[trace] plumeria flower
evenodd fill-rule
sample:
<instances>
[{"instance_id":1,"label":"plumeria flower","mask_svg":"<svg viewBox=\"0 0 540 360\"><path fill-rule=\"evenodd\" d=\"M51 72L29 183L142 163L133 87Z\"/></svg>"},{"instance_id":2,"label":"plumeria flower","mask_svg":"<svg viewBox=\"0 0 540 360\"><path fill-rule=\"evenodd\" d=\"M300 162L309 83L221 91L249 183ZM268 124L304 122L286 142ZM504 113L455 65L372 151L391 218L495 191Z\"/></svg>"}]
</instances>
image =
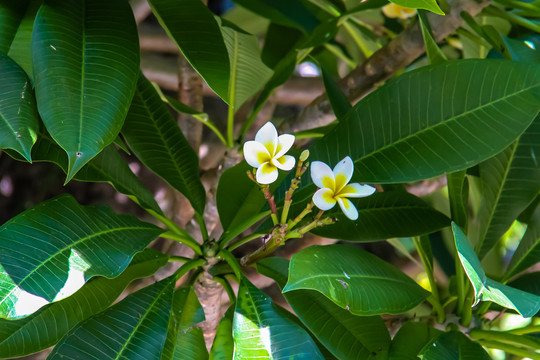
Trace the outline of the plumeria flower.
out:
<instances>
[{"instance_id":1,"label":"plumeria flower","mask_svg":"<svg viewBox=\"0 0 540 360\"><path fill-rule=\"evenodd\" d=\"M406 19L412 17L417 14L416 13L416 9L409 8L405 7L392 3L382 6L382 10L385 16L389 18L395 18Z\"/></svg>"},{"instance_id":2,"label":"plumeria flower","mask_svg":"<svg viewBox=\"0 0 540 360\"><path fill-rule=\"evenodd\" d=\"M358 211L348 198L351 197L356 198L368 196L374 193L376 189L372 186L355 183L348 184L353 174L354 166L351 158L347 156L336 165L333 170L325 163L318 161L314 161L311 165L311 177L314 183L320 188L313 196L313 203L320 209L325 211L334 207L337 202L346 216L352 220L358 219Z\"/></svg>"},{"instance_id":3,"label":"plumeria flower","mask_svg":"<svg viewBox=\"0 0 540 360\"><path fill-rule=\"evenodd\" d=\"M261 184L269 184L275 181L278 176L278 169L289 171L295 166L295 158L289 155L285 155L293 145L295 138L292 134L285 134L278 136L276 128L271 122L267 122L257 133L254 141L247 141L244 145L244 155L247 163L257 169L256 176L257 182Z\"/></svg>"}]
</instances>

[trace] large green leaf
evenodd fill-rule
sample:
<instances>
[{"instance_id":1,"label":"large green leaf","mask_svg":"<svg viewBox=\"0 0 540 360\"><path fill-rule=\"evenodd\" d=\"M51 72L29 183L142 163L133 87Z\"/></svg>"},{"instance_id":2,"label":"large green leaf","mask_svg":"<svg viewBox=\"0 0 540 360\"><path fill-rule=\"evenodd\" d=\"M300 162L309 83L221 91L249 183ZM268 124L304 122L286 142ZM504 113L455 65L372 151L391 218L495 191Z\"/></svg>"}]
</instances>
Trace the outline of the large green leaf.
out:
<instances>
[{"instance_id":1,"label":"large green leaf","mask_svg":"<svg viewBox=\"0 0 540 360\"><path fill-rule=\"evenodd\" d=\"M0 52L7 53L10 47L28 5L29 0L21 0L17 1L7 0L0 0Z\"/></svg>"},{"instance_id":2,"label":"large green leaf","mask_svg":"<svg viewBox=\"0 0 540 360\"><path fill-rule=\"evenodd\" d=\"M540 262L540 206L538 206L528 224L527 229L509 264L505 277L507 279L537 263Z\"/></svg>"},{"instance_id":3,"label":"large green leaf","mask_svg":"<svg viewBox=\"0 0 540 360\"><path fill-rule=\"evenodd\" d=\"M267 67L262 61L260 52L258 39L252 35L228 26L225 24L220 28L228 51L229 61L231 66L230 71L228 98L226 102L236 110L250 97L262 88L262 87L272 75L272 70Z\"/></svg>"},{"instance_id":4,"label":"large green leaf","mask_svg":"<svg viewBox=\"0 0 540 360\"><path fill-rule=\"evenodd\" d=\"M131 8L126 1L92 0L46 0L37 13L32 36L32 55L36 93L39 112L47 129L55 141L67 152L69 161L67 180L71 179L83 166L116 138L121 128L130 105L139 71L139 44L136 26Z\"/></svg>"},{"instance_id":5,"label":"large green leaf","mask_svg":"<svg viewBox=\"0 0 540 360\"><path fill-rule=\"evenodd\" d=\"M31 85L24 71L15 62L2 52L0 50L0 148L4 149L8 148L16 151L23 156L27 161L31 161L31 149L37 138L38 124L36 105L34 95L31 88Z\"/></svg>"},{"instance_id":6,"label":"large green leaf","mask_svg":"<svg viewBox=\"0 0 540 360\"><path fill-rule=\"evenodd\" d=\"M463 267L473 287L475 294L475 306L480 301L491 301L507 308L514 309L524 317L530 317L535 315L540 309L540 296L525 292L500 283L488 278L485 273L476 254L462 230L453 222L452 227L454 234L455 242L459 257Z\"/></svg>"},{"instance_id":7,"label":"large green leaf","mask_svg":"<svg viewBox=\"0 0 540 360\"><path fill-rule=\"evenodd\" d=\"M357 221L352 221L347 218L338 205L324 214L335 217L339 220L334 224L314 229L312 232L320 236L351 241L377 241L395 237L407 237L428 234L450 225L450 219L430 206L421 199L402 191L378 192L368 197L352 200L359 212L359 217Z\"/></svg>"},{"instance_id":8,"label":"large green leaf","mask_svg":"<svg viewBox=\"0 0 540 360\"><path fill-rule=\"evenodd\" d=\"M123 128L122 133L129 146L136 156L150 169L187 197L196 211L202 214L205 206L206 193L199 177L198 157L188 143L171 114L150 82L141 73L133 101Z\"/></svg>"},{"instance_id":9,"label":"large green leaf","mask_svg":"<svg viewBox=\"0 0 540 360\"><path fill-rule=\"evenodd\" d=\"M228 360L232 358L234 353L234 343L232 335L233 329L234 307L234 303L227 311L219 323L217 328L216 333L209 356L209 360Z\"/></svg>"},{"instance_id":10,"label":"large green leaf","mask_svg":"<svg viewBox=\"0 0 540 360\"><path fill-rule=\"evenodd\" d=\"M229 55L219 25L211 11L200 0L148 0L154 13L163 27L178 46L182 53L193 67L216 93L226 102L228 101L230 70Z\"/></svg>"},{"instance_id":11,"label":"large green leaf","mask_svg":"<svg viewBox=\"0 0 540 360\"><path fill-rule=\"evenodd\" d=\"M43 1L41 0L30 0L25 13L20 23L14 38L9 49L8 55L24 69L33 84L33 69L31 53L31 41L35 17L39 8Z\"/></svg>"},{"instance_id":12,"label":"large green leaf","mask_svg":"<svg viewBox=\"0 0 540 360\"><path fill-rule=\"evenodd\" d=\"M392 3L405 7L409 8L422 9L428 10L439 15L445 15L444 13L440 8L436 1L437 0L391 0Z\"/></svg>"},{"instance_id":13,"label":"large green leaf","mask_svg":"<svg viewBox=\"0 0 540 360\"><path fill-rule=\"evenodd\" d=\"M251 359L255 358L266 359L294 358L299 359L324 359L316 345L303 328L281 313L268 296L258 289L245 278L241 278L233 324L233 336L235 345L234 352L234 359Z\"/></svg>"},{"instance_id":14,"label":"large green leaf","mask_svg":"<svg viewBox=\"0 0 540 360\"><path fill-rule=\"evenodd\" d=\"M515 288L540 296L540 271L535 272L527 273L517 278L509 283L508 285Z\"/></svg>"},{"instance_id":15,"label":"large green leaf","mask_svg":"<svg viewBox=\"0 0 540 360\"><path fill-rule=\"evenodd\" d=\"M163 280L127 296L124 300L103 312L88 319L77 326L64 337L49 356L48 359L80 359L81 355L85 359L106 360L110 359L151 360L160 360L167 333L167 327L174 289L174 278L167 278Z\"/></svg>"},{"instance_id":16,"label":"large green leaf","mask_svg":"<svg viewBox=\"0 0 540 360\"><path fill-rule=\"evenodd\" d=\"M404 312L421 303L430 294L398 269L375 256L358 248L344 245L330 245L328 246L312 246L298 252L292 257L289 269L289 278L283 292L304 289L318 291L327 297L340 307L348 310L352 313L358 315L396 314ZM387 297L388 292L395 295L391 297Z\"/></svg>"},{"instance_id":17,"label":"large green leaf","mask_svg":"<svg viewBox=\"0 0 540 360\"><path fill-rule=\"evenodd\" d=\"M340 359L356 359L360 360L373 359L386 359L390 340L390 336L383 320L378 316L366 316L362 317L353 315L349 312L337 306L317 291L303 290L297 290L284 293L285 298L302 322L333 355ZM264 259L257 263L258 272L275 280L282 289L287 282L289 261L282 258L273 257Z\"/></svg>"},{"instance_id":18,"label":"large green leaf","mask_svg":"<svg viewBox=\"0 0 540 360\"><path fill-rule=\"evenodd\" d=\"M482 347L481 345L469 339L468 337L461 333L456 331L451 331L449 332L443 333L432 342L425 346L421 353L423 356L422 360L491 360L491 358Z\"/></svg>"},{"instance_id":19,"label":"large green leaf","mask_svg":"<svg viewBox=\"0 0 540 360\"><path fill-rule=\"evenodd\" d=\"M310 159L335 164L346 156L350 156L356 164L356 180L361 182L388 183L399 183L419 180L467 168L496 154L511 144L530 124L540 109L540 66L497 60L459 60L433 66L427 66L404 74L387 83L355 105L349 116L310 148ZM412 96L424 92L425 96Z\"/></svg>"},{"instance_id":20,"label":"large green leaf","mask_svg":"<svg viewBox=\"0 0 540 360\"><path fill-rule=\"evenodd\" d=\"M120 275L112 279L101 277L95 277L74 294L66 299L44 306L30 316L17 320L10 320L0 319L0 358L9 358L22 356L42 350L54 345L76 325L87 318L104 310L112 303L133 280L144 277L153 275L156 271L167 263L167 256L151 249L145 249L144 251L135 255L129 267Z\"/></svg>"},{"instance_id":21,"label":"large green leaf","mask_svg":"<svg viewBox=\"0 0 540 360\"><path fill-rule=\"evenodd\" d=\"M134 254L142 250L164 230L153 225L142 222L130 215L117 215L107 206L81 206L68 194L44 202L18 215L0 227L0 317L13 319L31 314L47 303L60 300L70 295L83 286L88 279L94 276L105 276L111 278L118 275L126 268Z\"/></svg>"},{"instance_id":22,"label":"large green leaf","mask_svg":"<svg viewBox=\"0 0 540 360\"><path fill-rule=\"evenodd\" d=\"M184 287L177 290L174 295L171 315L169 319L167 337L162 355L161 360L184 359L191 359L195 360L204 359L208 359L208 353L206 349L204 337L201 328L192 327L200 322L205 320L204 312L195 292L192 287Z\"/></svg>"},{"instance_id":23,"label":"large green leaf","mask_svg":"<svg viewBox=\"0 0 540 360\"><path fill-rule=\"evenodd\" d=\"M476 243L476 247L480 260L484 257L511 225L518 216L534 199L540 190L540 167L536 154L540 154L540 117L537 117L529 127L519 138L516 142L496 156L480 164L479 169L483 187L483 193L479 216L480 224Z\"/></svg>"},{"instance_id":24,"label":"large green leaf","mask_svg":"<svg viewBox=\"0 0 540 360\"><path fill-rule=\"evenodd\" d=\"M418 360L418 354L424 347L427 343L431 341L442 333L441 331L430 327L427 323L417 322L406 322L399 330L394 337L390 347L389 360Z\"/></svg>"}]
</instances>

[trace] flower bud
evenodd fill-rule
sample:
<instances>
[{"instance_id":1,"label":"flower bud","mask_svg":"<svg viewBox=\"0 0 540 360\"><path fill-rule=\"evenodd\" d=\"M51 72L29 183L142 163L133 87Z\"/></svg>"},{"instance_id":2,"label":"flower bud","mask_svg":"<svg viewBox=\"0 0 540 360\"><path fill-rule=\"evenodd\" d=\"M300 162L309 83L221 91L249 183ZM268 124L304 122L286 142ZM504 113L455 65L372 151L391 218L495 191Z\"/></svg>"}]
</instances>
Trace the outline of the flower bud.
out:
<instances>
[{"instance_id":1,"label":"flower bud","mask_svg":"<svg viewBox=\"0 0 540 360\"><path fill-rule=\"evenodd\" d=\"M300 156L299 159L301 162L305 162L308 159L309 155L309 149L308 151L307 149L303 151Z\"/></svg>"}]
</instances>

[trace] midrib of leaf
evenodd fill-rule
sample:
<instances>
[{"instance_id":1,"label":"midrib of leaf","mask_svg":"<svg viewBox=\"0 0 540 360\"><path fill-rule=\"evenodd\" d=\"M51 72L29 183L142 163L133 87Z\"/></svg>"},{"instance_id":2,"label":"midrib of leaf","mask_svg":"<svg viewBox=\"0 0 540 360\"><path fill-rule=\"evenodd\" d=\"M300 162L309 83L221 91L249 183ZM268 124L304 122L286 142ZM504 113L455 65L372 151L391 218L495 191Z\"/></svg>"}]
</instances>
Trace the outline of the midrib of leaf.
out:
<instances>
[{"instance_id":1,"label":"midrib of leaf","mask_svg":"<svg viewBox=\"0 0 540 360\"><path fill-rule=\"evenodd\" d=\"M61 249L47 258L47 259L32 270L9 292L1 301L0 299L0 304L3 304L12 293L23 283L40 268L47 264L55 258L65 251L70 249L75 246L84 241L86 241L98 236L118 231L129 230L146 230L149 228L137 227L122 227L120 228L110 229L103 231L84 237L69 245Z\"/></svg>"},{"instance_id":2,"label":"midrib of leaf","mask_svg":"<svg viewBox=\"0 0 540 360\"><path fill-rule=\"evenodd\" d=\"M161 297L164 291L167 290L170 285L171 284L168 284L164 286L164 287L158 294L152 302L145 313L141 316L140 320L131 333L118 353L115 359L116 360L120 359L123 353L134 337L137 331L144 321L149 314L152 310L156 303Z\"/></svg>"},{"instance_id":3,"label":"midrib of leaf","mask_svg":"<svg viewBox=\"0 0 540 360\"><path fill-rule=\"evenodd\" d=\"M86 0L83 0L81 5L82 13L82 21L81 58L81 78L80 101L80 105L79 128L78 127L79 134L77 148L77 152L80 152L81 148L82 140L83 112L84 93L85 87L85 70L86 58L85 54L86 50L86 40L85 35L86 21L85 17L86 9Z\"/></svg>"},{"instance_id":4,"label":"midrib of leaf","mask_svg":"<svg viewBox=\"0 0 540 360\"><path fill-rule=\"evenodd\" d=\"M260 317L259 312L253 297L252 291L246 284L246 288L247 286L249 290L247 293L251 302L254 306L253 307L255 311L255 314L257 318L257 328L258 338L260 338L260 327L258 326L262 325L262 322ZM266 349L264 350L269 350L268 353L269 358L267 359L271 360L274 359L271 349ZM235 346L236 348L236 343Z\"/></svg>"},{"instance_id":5,"label":"midrib of leaf","mask_svg":"<svg viewBox=\"0 0 540 360\"><path fill-rule=\"evenodd\" d=\"M233 49L231 67L231 73L229 89L229 97L230 107L235 108L235 103L236 81L237 66L238 58L238 35L236 31L232 31L233 35Z\"/></svg>"},{"instance_id":6,"label":"midrib of leaf","mask_svg":"<svg viewBox=\"0 0 540 360\"><path fill-rule=\"evenodd\" d=\"M512 151L509 157L509 161L504 171L504 173L498 188L494 203L490 211L487 223L485 228L480 235L476 251L474 251L478 254L482 251L483 245L484 247L485 238L490 228L490 225L492 222L493 217L503 191L505 183L513 163L515 153L519 145L519 138L514 142ZM481 261L484 255L483 256L479 256Z\"/></svg>"},{"instance_id":7,"label":"midrib of leaf","mask_svg":"<svg viewBox=\"0 0 540 360\"><path fill-rule=\"evenodd\" d=\"M466 111L456 116L451 117L447 119L442 119L442 121L432 126L429 126L416 132L410 134L396 141L383 146L375 150L368 154L358 158L354 163L360 162L366 159L376 155L382 152L387 149L395 146L421 134L425 133L429 131L435 131L436 128L443 126L448 126L448 124L456 121L460 118L502 101L506 101L508 99L530 90L536 88L540 87L540 85L538 84L525 88L523 88L518 91L512 93L482 105Z\"/></svg>"},{"instance_id":8,"label":"midrib of leaf","mask_svg":"<svg viewBox=\"0 0 540 360\"><path fill-rule=\"evenodd\" d=\"M407 281L401 280L379 276L369 275L363 276L365 275L349 275L350 279L343 275L343 273L327 273L323 276L319 275L314 275L307 277L303 277L301 281L297 281L291 284L291 287L301 283L302 282L313 279L326 279L331 277L344 278L348 280L358 279L363 280L363 279L372 280L382 280L396 283L406 285L410 285ZM315 290L319 291L320 290L310 288L306 288L302 287L303 288L288 289L285 291L292 291L302 289Z\"/></svg>"}]
</instances>

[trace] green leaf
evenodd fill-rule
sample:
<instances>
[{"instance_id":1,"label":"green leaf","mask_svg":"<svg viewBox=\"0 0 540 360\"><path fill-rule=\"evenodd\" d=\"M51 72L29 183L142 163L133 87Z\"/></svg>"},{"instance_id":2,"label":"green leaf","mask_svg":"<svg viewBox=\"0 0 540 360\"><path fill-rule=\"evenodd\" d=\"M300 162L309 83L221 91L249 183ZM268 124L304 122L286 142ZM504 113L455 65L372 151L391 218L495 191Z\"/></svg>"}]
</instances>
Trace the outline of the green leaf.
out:
<instances>
[{"instance_id":1,"label":"green leaf","mask_svg":"<svg viewBox=\"0 0 540 360\"><path fill-rule=\"evenodd\" d=\"M385 359L390 342L390 336L383 320L378 316L367 316L361 317L353 315L349 312L339 307L318 292L307 290L298 290L284 293L285 298L302 322L333 355L340 359ZM289 261L282 258L273 257L261 260L256 264L258 272L275 280L282 289L286 285L288 275Z\"/></svg>"},{"instance_id":2,"label":"green leaf","mask_svg":"<svg viewBox=\"0 0 540 360\"><path fill-rule=\"evenodd\" d=\"M420 322L406 322L399 330L394 337L390 347L389 360L418 360L418 354L424 347L427 343L432 341L442 333L442 332L429 326L428 324Z\"/></svg>"},{"instance_id":3,"label":"green leaf","mask_svg":"<svg viewBox=\"0 0 540 360\"><path fill-rule=\"evenodd\" d=\"M287 284L283 290L285 292L302 289L313 290L320 292L342 308L349 310L352 314L359 315L399 314L411 309L421 303L429 294L411 279L398 269L373 255L355 247L340 245L330 245L328 246L312 246L304 249L293 255L289 269L289 278ZM388 292L394 294L392 298L387 297Z\"/></svg>"},{"instance_id":4,"label":"green leaf","mask_svg":"<svg viewBox=\"0 0 540 360\"><path fill-rule=\"evenodd\" d=\"M310 159L335 164L346 156L350 156L356 164L356 181L379 183L403 183L428 178L470 167L496 154L508 146L530 125L540 108L540 66L497 60L459 60L433 66L427 66L401 75L367 96L355 106L346 119L342 121L326 136L316 142L310 149ZM425 90L426 96L412 96Z\"/></svg>"},{"instance_id":5,"label":"green leaf","mask_svg":"<svg viewBox=\"0 0 540 360\"><path fill-rule=\"evenodd\" d=\"M296 1L292 2L287 0L234 0L236 3L261 16L269 19L274 23L299 29L308 34L312 32L319 23L319 21L311 11L300 1Z\"/></svg>"},{"instance_id":6,"label":"green leaf","mask_svg":"<svg viewBox=\"0 0 540 360\"><path fill-rule=\"evenodd\" d=\"M423 36L426 52L430 64L433 65L443 63L448 60L444 54L438 46L433 36L431 28L428 17L424 10L419 10L418 12L419 22L421 26L422 36Z\"/></svg>"},{"instance_id":7,"label":"green leaf","mask_svg":"<svg viewBox=\"0 0 540 360\"><path fill-rule=\"evenodd\" d=\"M231 306L227 311L219 323L217 328L216 333L209 356L209 360L228 360L232 358L234 353L234 344L232 335L233 329L234 307L235 306Z\"/></svg>"},{"instance_id":8,"label":"green leaf","mask_svg":"<svg viewBox=\"0 0 540 360\"><path fill-rule=\"evenodd\" d=\"M461 229L453 222L452 227L454 234L455 242L459 257L463 267L473 287L475 294L475 301L474 306L480 301L491 301L502 306L515 310L524 317L530 317L535 315L540 309L540 297L502 284L487 278L478 258Z\"/></svg>"},{"instance_id":9,"label":"green leaf","mask_svg":"<svg viewBox=\"0 0 540 360\"><path fill-rule=\"evenodd\" d=\"M200 328L192 327L196 324L205 320L204 312L195 292L191 286L178 289L174 295L171 315L169 319L167 337L162 355L161 360L184 359L208 359L208 354L205 344L204 337Z\"/></svg>"},{"instance_id":10,"label":"green leaf","mask_svg":"<svg viewBox=\"0 0 540 360\"><path fill-rule=\"evenodd\" d=\"M272 71L262 62L258 43L258 39L254 36L232 28L225 24L220 28L228 51L230 66L231 64L228 96L227 103L237 111L244 102L262 88L262 87L272 75Z\"/></svg>"},{"instance_id":11,"label":"green leaf","mask_svg":"<svg viewBox=\"0 0 540 360\"><path fill-rule=\"evenodd\" d=\"M317 347L306 331L289 318L284 316L273 303L269 297L253 285L244 277L240 282L233 324L234 352L234 359L251 359L255 358L266 359L284 358L311 359L324 359Z\"/></svg>"},{"instance_id":12,"label":"green leaf","mask_svg":"<svg viewBox=\"0 0 540 360\"><path fill-rule=\"evenodd\" d=\"M525 233L511 259L505 275L505 279L508 279L520 272L540 262L540 206L538 206L529 222Z\"/></svg>"},{"instance_id":13,"label":"green leaf","mask_svg":"<svg viewBox=\"0 0 540 360\"><path fill-rule=\"evenodd\" d=\"M452 220L462 228L467 228L468 220L468 202L469 184L466 175L466 170L459 171L447 174L448 193Z\"/></svg>"},{"instance_id":14,"label":"green leaf","mask_svg":"<svg viewBox=\"0 0 540 360\"><path fill-rule=\"evenodd\" d=\"M198 158L183 135L175 120L149 81L141 73L133 101L123 128L122 133L128 145L137 157L150 169L187 197L196 211L202 215L206 201L206 194L199 177Z\"/></svg>"},{"instance_id":15,"label":"green leaf","mask_svg":"<svg viewBox=\"0 0 540 360\"><path fill-rule=\"evenodd\" d=\"M331 76L325 69L321 67L321 70L325 88L327 94L331 105L335 115L338 120L344 119L346 114L352 109L352 107L349 101L337 84Z\"/></svg>"},{"instance_id":16,"label":"green leaf","mask_svg":"<svg viewBox=\"0 0 540 360\"><path fill-rule=\"evenodd\" d=\"M351 199L359 211L359 218L355 221L351 221L346 217L338 206L326 212L325 215L336 217L339 221L334 224L314 229L312 233L325 237L334 238L343 240L364 242L371 241L377 241L395 237L408 237L428 234L450 225L450 220L443 214L434 209L418 197L402 191L392 191L388 192L379 192L365 198Z\"/></svg>"},{"instance_id":17,"label":"green leaf","mask_svg":"<svg viewBox=\"0 0 540 360\"><path fill-rule=\"evenodd\" d=\"M0 0L0 51L7 54L28 5L29 0L12 1L10 0Z\"/></svg>"},{"instance_id":18,"label":"green leaf","mask_svg":"<svg viewBox=\"0 0 540 360\"><path fill-rule=\"evenodd\" d=\"M441 15L446 15L440 8L436 1L437 0L391 0L392 3L405 7L410 8L419 9L423 9L428 10L436 14Z\"/></svg>"},{"instance_id":19,"label":"green leaf","mask_svg":"<svg viewBox=\"0 0 540 360\"><path fill-rule=\"evenodd\" d=\"M105 276L111 278L117 276L126 268L134 254L142 250L164 230L153 225L142 222L130 215L117 215L107 206L81 206L68 194L44 202L18 215L0 227L0 317L11 319L19 318L31 314L47 303L60 300L72 294L93 276Z\"/></svg>"},{"instance_id":20,"label":"green leaf","mask_svg":"<svg viewBox=\"0 0 540 360\"><path fill-rule=\"evenodd\" d=\"M540 296L540 271L535 272L527 273L523 275L510 282L508 285L517 289Z\"/></svg>"},{"instance_id":21,"label":"green leaf","mask_svg":"<svg viewBox=\"0 0 540 360\"><path fill-rule=\"evenodd\" d=\"M126 1L94 0L90 1L70 0L48 0L41 7L36 17L32 38L32 54L37 102L40 115L48 131L56 142L67 152L69 161L67 182L89 161L116 138L121 128L130 105L139 71L139 45L136 26L131 8Z\"/></svg>"},{"instance_id":22,"label":"green leaf","mask_svg":"<svg viewBox=\"0 0 540 360\"><path fill-rule=\"evenodd\" d=\"M423 356L422 360L491 360L491 358L482 347L481 345L469 339L468 337L461 333L456 331L451 331L449 332L443 333L432 343L425 346L421 353Z\"/></svg>"},{"instance_id":23,"label":"green leaf","mask_svg":"<svg viewBox=\"0 0 540 360\"><path fill-rule=\"evenodd\" d=\"M86 320L67 334L53 350L48 359L79 359L82 353L85 359L105 360L109 359L152 360L160 360L163 346L165 342L174 286L173 278L167 278L161 281L149 286L130 295L120 302L107 310Z\"/></svg>"},{"instance_id":24,"label":"green leaf","mask_svg":"<svg viewBox=\"0 0 540 360\"><path fill-rule=\"evenodd\" d=\"M514 221L528 206L534 199L540 190L540 166L536 154L540 154L540 144L538 140L540 133L540 117L537 117L529 127L519 138L516 142L496 156L480 164L479 169L483 187L483 192L481 208L479 216L480 224L477 238L476 247L480 260L484 257L511 225Z\"/></svg>"},{"instance_id":25,"label":"green leaf","mask_svg":"<svg viewBox=\"0 0 540 360\"><path fill-rule=\"evenodd\" d=\"M104 277L96 277L86 283L83 287L70 297L43 307L30 316L17 320L10 320L0 319L0 355L8 358L26 355L42 350L54 345L76 325L87 318L104 310L114 301L133 280L144 277L153 275L156 271L167 263L167 256L148 248L142 252L136 254L127 269L120 275L112 279Z\"/></svg>"},{"instance_id":26,"label":"green leaf","mask_svg":"<svg viewBox=\"0 0 540 360\"><path fill-rule=\"evenodd\" d=\"M9 49L8 56L14 60L19 66L24 69L31 82L33 82L33 69L31 51L31 41L35 17L39 8L44 0L30 0L22 19L21 20L13 40ZM6 1L10 2L12 1L8 0Z\"/></svg>"},{"instance_id":27,"label":"green leaf","mask_svg":"<svg viewBox=\"0 0 540 360\"><path fill-rule=\"evenodd\" d=\"M229 55L217 20L208 8L200 0L149 0L154 14L168 34L176 43L183 54L192 66L201 76L218 96L226 102L228 102L230 71Z\"/></svg>"},{"instance_id":28,"label":"green leaf","mask_svg":"<svg viewBox=\"0 0 540 360\"><path fill-rule=\"evenodd\" d=\"M23 156L27 161L31 162L31 149L36 140L39 125L38 122L36 105L34 95L31 89L31 85L24 71L11 59L0 51L0 94L2 95L0 99L0 149L13 149Z\"/></svg>"}]
</instances>

